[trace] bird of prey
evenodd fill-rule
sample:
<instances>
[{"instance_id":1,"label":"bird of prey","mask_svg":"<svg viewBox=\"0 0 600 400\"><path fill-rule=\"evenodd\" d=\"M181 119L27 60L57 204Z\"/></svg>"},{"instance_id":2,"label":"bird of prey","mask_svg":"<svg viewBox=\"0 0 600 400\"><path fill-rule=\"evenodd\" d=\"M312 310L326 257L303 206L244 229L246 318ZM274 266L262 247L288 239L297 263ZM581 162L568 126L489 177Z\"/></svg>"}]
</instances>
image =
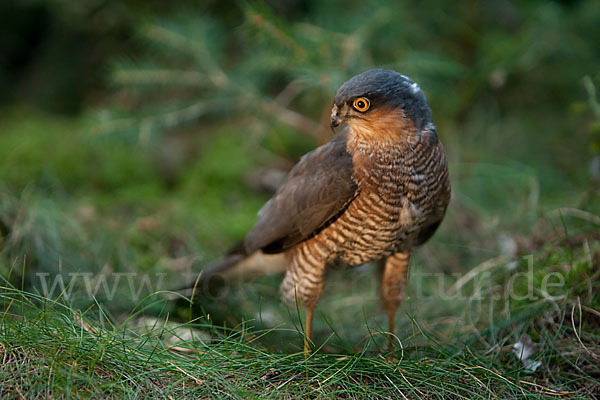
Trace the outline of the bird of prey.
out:
<instances>
[{"instance_id":1,"label":"bird of prey","mask_svg":"<svg viewBox=\"0 0 600 400\"><path fill-rule=\"evenodd\" d=\"M305 351L309 350L314 310L324 289L328 267L334 264L356 266L378 260L384 261L379 295L389 320L389 332L393 334L396 309L404 294L411 254L414 248L426 242L434 233L444 217L451 194L448 168L443 147L436 134L431 110L422 91L416 83L406 76L391 70L373 69L353 77L342 85L335 96L331 116L332 129L344 123L348 124L332 141L304 155L291 171L282 185L258 213L258 220L242 241L212 268L202 271L202 280L207 281L216 276L226 277L245 268L270 269L269 254L277 254L286 271L281 288L283 299L292 304L300 303L305 309Z\"/></svg>"}]
</instances>

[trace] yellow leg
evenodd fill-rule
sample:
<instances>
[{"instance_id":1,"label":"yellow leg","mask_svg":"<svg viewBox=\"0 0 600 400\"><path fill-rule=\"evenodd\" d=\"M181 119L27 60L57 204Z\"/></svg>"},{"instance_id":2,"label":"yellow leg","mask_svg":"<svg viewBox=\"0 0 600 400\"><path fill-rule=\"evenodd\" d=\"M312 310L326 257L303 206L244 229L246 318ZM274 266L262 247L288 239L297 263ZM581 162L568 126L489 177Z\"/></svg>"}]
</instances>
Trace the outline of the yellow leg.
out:
<instances>
[{"instance_id":1,"label":"yellow leg","mask_svg":"<svg viewBox=\"0 0 600 400\"><path fill-rule=\"evenodd\" d=\"M380 292L382 304L387 313L388 317L389 349L392 350L395 343L394 339L395 321L395 316L398 305L405 298L405 288L408 276L409 263L410 259L410 253L396 253L386 259L381 281Z\"/></svg>"},{"instance_id":2,"label":"yellow leg","mask_svg":"<svg viewBox=\"0 0 600 400\"><path fill-rule=\"evenodd\" d=\"M311 350L311 341L313 318L314 306L312 307L306 307L305 326L304 351L307 356Z\"/></svg>"},{"instance_id":3,"label":"yellow leg","mask_svg":"<svg viewBox=\"0 0 600 400\"><path fill-rule=\"evenodd\" d=\"M395 310L388 310L388 332L390 333L389 338L390 342L389 343L389 348L390 352L393 348L394 344L394 337L391 335L394 335L395 327L395 318L396 308L393 309Z\"/></svg>"}]
</instances>

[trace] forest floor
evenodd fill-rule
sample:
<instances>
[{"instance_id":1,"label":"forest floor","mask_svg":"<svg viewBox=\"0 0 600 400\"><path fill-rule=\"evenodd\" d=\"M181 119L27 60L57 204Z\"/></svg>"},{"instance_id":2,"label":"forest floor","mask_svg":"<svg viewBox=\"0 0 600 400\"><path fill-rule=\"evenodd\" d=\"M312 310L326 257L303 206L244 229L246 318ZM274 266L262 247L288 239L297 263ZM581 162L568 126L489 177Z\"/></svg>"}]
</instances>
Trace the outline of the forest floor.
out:
<instances>
[{"instance_id":1,"label":"forest floor","mask_svg":"<svg viewBox=\"0 0 600 400\"><path fill-rule=\"evenodd\" d=\"M422 399L600 398L600 195L587 176L587 166L561 157L568 152L586 151L584 143L565 149L557 138L521 137L513 121L493 128L496 133L511 132L504 137L484 140L474 132L483 131L484 122L461 133L439 133L449 153L454 196L446 220L434 238L414 255L407 300L401 308L391 352L377 296L377 276L374 266L332 272L315 318L315 351L306 356L302 351L302 312L279 302L280 275L234 283L211 298L173 300L167 291L197 273L242 236L269 195L257 189L256 175L278 163L265 157L262 143L293 159L314 146L312 140L293 140L284 133L269 133L259 146L230 125L219 125L210 136L181 132L156 145L85 134L87 120L52 117L29 110L10 109L0 124L0 397L4 398L379 398Z\"/></svg>"}]
</instances>

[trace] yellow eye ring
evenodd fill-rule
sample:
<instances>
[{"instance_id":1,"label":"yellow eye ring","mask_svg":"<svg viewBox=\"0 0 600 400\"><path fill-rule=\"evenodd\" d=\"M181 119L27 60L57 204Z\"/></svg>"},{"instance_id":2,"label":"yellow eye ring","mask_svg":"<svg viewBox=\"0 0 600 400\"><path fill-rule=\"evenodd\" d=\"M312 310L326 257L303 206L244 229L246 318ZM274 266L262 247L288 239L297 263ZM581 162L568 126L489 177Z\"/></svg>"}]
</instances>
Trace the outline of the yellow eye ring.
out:
<instances>
[{"instance_id":1,"label":"yellow eye ring","mask_svg":"<svg viewBox=\"0 0 600 400\"><path fill-rule=\"evenodd\" d=\"M370 105L370 101L365 97L360 97L356 99L355 99L353 103L353 107L358 111L361 112L365 112L369 109Z\"/></svg>"}]
</instances>

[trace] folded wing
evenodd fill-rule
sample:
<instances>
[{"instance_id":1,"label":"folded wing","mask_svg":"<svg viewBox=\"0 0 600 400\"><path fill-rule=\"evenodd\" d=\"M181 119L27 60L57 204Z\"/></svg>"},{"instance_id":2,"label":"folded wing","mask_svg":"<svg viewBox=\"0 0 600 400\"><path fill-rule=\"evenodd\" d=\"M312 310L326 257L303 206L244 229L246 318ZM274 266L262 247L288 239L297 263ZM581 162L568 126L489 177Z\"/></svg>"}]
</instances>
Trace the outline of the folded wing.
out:
<instances>
[{"instance_id":1,"label":"folded wing","mask_svg":"<svg viewBox=\"0 0 600 400\"><path fill-rule=\"evenodd\" d=\"M266 253L279 253L311 237L330 224L342 214L358 193L358 187L353 178L353 168L352 159L346 148L347 134L343 131L337 138L305 155L290 172L285 182L259 212L259 218L256 224L246 236L244 242L246 252L250 254L259 249Z\"/></svg>"}]
</instances>

